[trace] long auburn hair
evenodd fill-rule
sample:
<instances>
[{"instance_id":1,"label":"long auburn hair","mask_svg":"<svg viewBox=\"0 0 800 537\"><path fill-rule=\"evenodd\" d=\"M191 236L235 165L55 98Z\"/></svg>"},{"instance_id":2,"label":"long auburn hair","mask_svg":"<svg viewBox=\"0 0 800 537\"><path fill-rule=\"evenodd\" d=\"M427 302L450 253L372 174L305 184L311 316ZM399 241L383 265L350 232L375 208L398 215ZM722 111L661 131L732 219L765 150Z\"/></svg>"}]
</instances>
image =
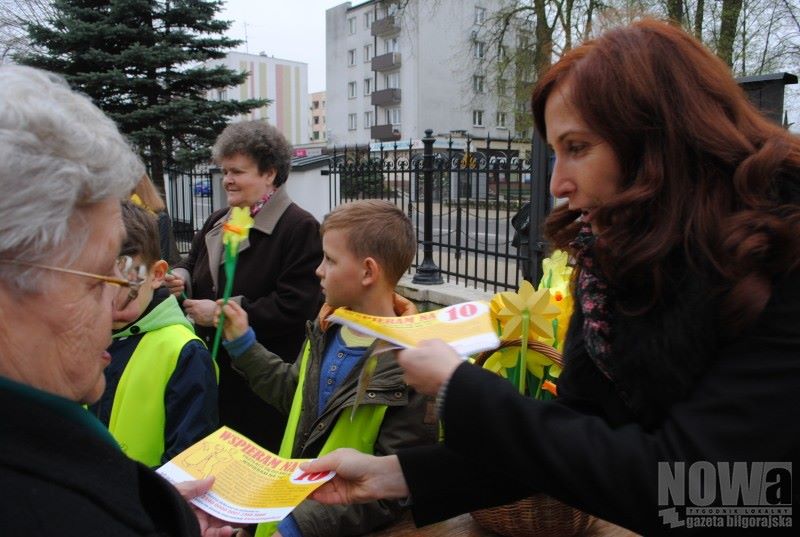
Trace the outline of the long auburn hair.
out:
<instances>
[{"instance_id":1,"label":"long auburn hair","mask_svg":"<svg viewBox=\"0 0 800 537\"><path fill-rule=\"evenodd\" d=\"M691 36L667 23L646 19L627 27L615 29L569 52L541 78L532 95L532 107L538 131L546 138L545 105L552 92L563 83L570 84L572 102L587 125L611 145L621 165L623 176L620 194L593 215L600 228L597 257L604 274L617 289L627 290L632 311L646 312L675 290L667 288L677 263L685 275L698 274L712 282L722 302L722 320L729 330L745 327L761 312L770 295L774 278L800 265L800 139L764 118L748 101L725 64ZM580 215L564 205L550 213L545 230L556 247L567 248L581 226L575 219Z\"/></svg>"}]
</instances>

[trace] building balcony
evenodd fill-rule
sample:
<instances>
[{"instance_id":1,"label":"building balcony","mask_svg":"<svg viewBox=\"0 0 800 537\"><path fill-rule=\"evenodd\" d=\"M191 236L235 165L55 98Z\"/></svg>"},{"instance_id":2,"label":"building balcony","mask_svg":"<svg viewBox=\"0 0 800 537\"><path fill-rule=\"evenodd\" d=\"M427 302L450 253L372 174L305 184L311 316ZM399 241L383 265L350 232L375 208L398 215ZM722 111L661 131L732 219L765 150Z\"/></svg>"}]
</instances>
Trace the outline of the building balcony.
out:
<instances>
[{"instance_id":1,"label":"building balcony","mask_svg":"<svg viewBox=\"0 0 800 537\"><path fill-rule=\"evenodd\" d=\"M374 106L393 106L401 103L401 89L391 88L375 91L371 95L371 104Z\"/></svg>"},{"instance_id":2,"label":"building balcony","mask_svg":"<svg viewBox=\"0 0 800 537\"><path fill-rule=\"evenodd\" d=\"M399 130L392 124L387 124L383 125L376 125L371 127L371 138L380 141L394 141L399 140L401 135Z\"/></svg>"},{"instance_id":3,"label":"building balcony","mask_svg":"<svg viewBox=\"0 0 800 537\"><path fill-rule=\"evenodd\" d=\"M371 65L373 71L386 71L399 68L401 64L401 54L396 52L389 52L372 58Z\"/></svg>"},{"instance_id":4,"label":"building balcony","mask_svg":"<svg viewBox=\"0 0 800 537\"><path fill-rule=\"evenodd\" d=\"M371 27L371 35L377 37L385 37L394 35L400 32L400 28L394 16L388 16L382 19L374 21Z\"/></svg>"}]
</instances>

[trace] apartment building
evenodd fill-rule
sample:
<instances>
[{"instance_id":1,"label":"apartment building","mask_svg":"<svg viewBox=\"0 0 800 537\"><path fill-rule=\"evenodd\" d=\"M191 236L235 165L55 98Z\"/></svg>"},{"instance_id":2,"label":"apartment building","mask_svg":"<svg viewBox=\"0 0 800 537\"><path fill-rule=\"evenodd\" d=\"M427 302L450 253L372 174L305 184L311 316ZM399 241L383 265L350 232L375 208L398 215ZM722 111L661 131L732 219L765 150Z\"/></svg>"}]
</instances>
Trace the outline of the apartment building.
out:
<instances>
[{"instance_id":1,"label":"apartment building","mask_svg":"<svg viewBox=\"0 0 800 537\"><path fill-rule=\"evenodd\" d=\"M308 84L308 67L306 63L276 58L263 54L250 54L239 52L229 52L224 59L207 61L206 65L223 64L229 68L248 73L248 77L240 86L211 90L208 94L208 99L221 100L243 100L253 98L264 98L273 101L267 106L253 110L245 115L237 116L233 121L263 119L278 128L292 145L307 143L311 138Z\"/></svg>"},{"instance_id":2,"label":"apartment building","mask_svg":"<svg viewBox=\"0 0 800 537\"><path fill-rule=\"evenodd\" d=\"M490 60L492 56L489 17L508 2L503 0L410 0L400 8L398 2L389 0L371 0L358 4L344 3L326 11L326 74L328 143L337 145L419 138L425 129L433 129L434 133L462 132L479 137L505 137L510 133L516 136L514 120L517 103L506 95L503 80L496 76Z\"/></svg>"},{"instance_id":3,"label":"apartment building","mask_svg":"<svg viewBox=\"0 0 800 537\"><path fill-rule=\"evenodd\" d=\"M326 131L326 92L314 92L310 94L310 138L310 142L323 142L327 140Z\"/></svg>"}]
</instances>

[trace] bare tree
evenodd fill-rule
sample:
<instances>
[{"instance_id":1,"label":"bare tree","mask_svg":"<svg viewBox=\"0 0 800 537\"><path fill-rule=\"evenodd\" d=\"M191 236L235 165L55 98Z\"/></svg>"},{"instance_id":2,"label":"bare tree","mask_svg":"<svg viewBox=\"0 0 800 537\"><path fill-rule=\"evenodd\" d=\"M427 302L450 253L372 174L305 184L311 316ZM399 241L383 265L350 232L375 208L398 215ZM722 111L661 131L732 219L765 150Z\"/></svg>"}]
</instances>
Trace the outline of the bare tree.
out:
<instances>
[{"instance_id":1,"label":"bare tree","mask_svg":"<svg viewBox=\"0 0 800 537\"><path fill-rule=\"evenodd\" d=\"M53 12L50 0L0 0L0 63L8 62L13 54L30 51L30 42L27 35L27 24L34 23L44 25Z\"/></svg>"}]
</instances>

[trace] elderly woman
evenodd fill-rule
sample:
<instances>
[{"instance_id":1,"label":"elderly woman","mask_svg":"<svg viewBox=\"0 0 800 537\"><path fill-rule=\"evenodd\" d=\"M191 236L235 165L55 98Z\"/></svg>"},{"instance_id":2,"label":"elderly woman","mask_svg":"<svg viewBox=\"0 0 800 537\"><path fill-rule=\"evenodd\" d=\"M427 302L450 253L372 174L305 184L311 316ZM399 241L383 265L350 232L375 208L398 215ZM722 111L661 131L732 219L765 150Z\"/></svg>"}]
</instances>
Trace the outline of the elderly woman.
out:
<instances>
[{"instance_id":1,"label":"elderly woman","mask_svg":"<svg viewBox=\"0 0 800 537\"><path fill-rule=\"evenodd\" d=\"M105 386L103 370L108 364L112 320L125 321L117 312L136 293L139 280L123 278L118 257L124 232L120 214L120 199L128 196L144 169L113 123L85 98L75 93L53 75L26 67L2 66L0 74L0 306L0 535L200 535L229 535L234 530L193 511L172 486L148 468L126 457L106 429L81 406L98 400ZM189 496L204 492L210 483L197 481L183 492Z\"/></svg>"},{"instance_id":2,"label":"elderly woman","mask_svg":"<svg viewBox=\"0 0 800 537\"><path fill-rule=\"evenodd\" d=\"M570 249L576 261L575 310L566 337L557 401L541 401L519 396L509 382L462 361L441 341L399 354L409 383L425 393L438 393L446 442L381 458L340 451L307 466L306 471L336 469L338 477L317 492L316 500L345 501L412 496L415 520L420 524L542 492L605 519L647 535L682 532L702 524L720 524L719 535L760 524L787 525L786 511L799 499L791 484L791 463L800 459L800 204L800 140L758 114L719 59L679 28L655 21L643 21L612 31L569 52L540 79L532 100L536 125L557 156L549 189L567 202L549 216L548 227L555 246ZM713 516L719 504L735 513L757 516Z\"/></svg>"},{"instance_id":3,"label":"elderly woman","mask_svg":"<svg viewBox=\"0 0 800 537\"><path fill-rule=\"evenodd\" d=\"M318 223L312 215L294 204L282 186L287 181L291 162L290 146L278 130L261 120L230 124L218 138L213 149L213 158L223 169L225 189L229 206L249 209L255 220L247 241L240 246L233 291L234 299L247 312L258 342L286 361L294 360L304 339L306 321L315 317L320 305L320 284L314 272L322 257ZM185 289L190 298L183 303L186 312L197 326L197 333L210 345L213 340L215 300L221 297L226 281L223 265L222 227L232 211L227 207L212 214L194 239L188 256L167 280L167 284L177 296ZM218 359L220 369L219 388L220 421L276 453L286 424L285 417L252 393L244 378L233 370L227 353L221 347Z\"/></svg>"}]
</instances>

